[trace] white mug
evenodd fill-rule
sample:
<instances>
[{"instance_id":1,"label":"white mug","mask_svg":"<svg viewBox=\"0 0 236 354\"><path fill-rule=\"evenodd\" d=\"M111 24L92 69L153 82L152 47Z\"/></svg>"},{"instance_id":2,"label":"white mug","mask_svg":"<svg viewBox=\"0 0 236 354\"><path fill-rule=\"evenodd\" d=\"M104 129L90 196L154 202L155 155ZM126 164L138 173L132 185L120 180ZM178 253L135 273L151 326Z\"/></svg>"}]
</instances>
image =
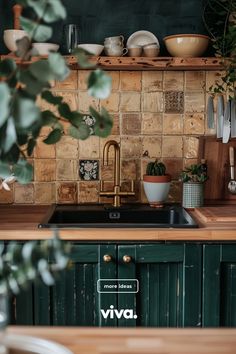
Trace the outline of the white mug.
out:
<instances>
[{"instance_id":1,"label":"white mug","mask_svg":"<svg viewBox=\"0 0 236 354\"><path fill-rule=\"evenodd\" d=\"M104 44L106 45L107 44L113 44L117 43L117 44L119 43L123 45L124 39L124 38L121 34L120 36L116 36L110 37L105 38Z\"/></svg>"},{"instance_id":2,"label":"white mug","mask_svg":"<svg viewBox=\"0 0 236 354\"><path fill-rule=\"evenodd\" d=\"M123 47L124 46L118 45L108 45L110 46L105 46L104 51L105 49L105 54L109 56L117 56L115 57L123 56L128 53L128 49Z\"/></svg>"}]
</instances>

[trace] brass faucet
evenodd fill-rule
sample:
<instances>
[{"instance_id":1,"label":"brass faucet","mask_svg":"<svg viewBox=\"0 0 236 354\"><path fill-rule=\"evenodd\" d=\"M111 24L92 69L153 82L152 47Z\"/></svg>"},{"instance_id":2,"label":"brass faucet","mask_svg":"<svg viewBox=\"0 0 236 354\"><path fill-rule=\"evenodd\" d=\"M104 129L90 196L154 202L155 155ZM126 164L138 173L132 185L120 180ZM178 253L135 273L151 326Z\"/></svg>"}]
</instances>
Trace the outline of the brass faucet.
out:
<instances>
[{"instance_id":1,"label":"brass faucet","mask_svg":"<svg viewBox=\"0 0 236 354\"><path fill-rule=\"evenodd\" d=\"M117 208L121 206L121 197L133 196L135 195L134 188L134 182L132 179L131 184L131 191L123 192L121 191L120 178L120 147L118 143L114 140L109 140L105 145L103 151L103 165L108 165L108 162L109 150L112 145L114 147L115 155L114 177L114 186L113 191L104 191L104 185L102 180L101 179L100 186L100 196L113 197L113 206Z\"/></svg>"}]
</instances>

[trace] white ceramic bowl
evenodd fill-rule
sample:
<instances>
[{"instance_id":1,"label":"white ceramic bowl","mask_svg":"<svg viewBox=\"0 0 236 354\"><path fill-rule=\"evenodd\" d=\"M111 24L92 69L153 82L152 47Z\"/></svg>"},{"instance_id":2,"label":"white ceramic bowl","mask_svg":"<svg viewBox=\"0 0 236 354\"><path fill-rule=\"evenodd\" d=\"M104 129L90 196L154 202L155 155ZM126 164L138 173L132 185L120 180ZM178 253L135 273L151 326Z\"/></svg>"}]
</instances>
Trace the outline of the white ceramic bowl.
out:
<instances>
[{"instance_id":1,"label":"white ceramic bowl","mask_svg":"<svg viewBox=\"0 0 236 354\"><path fill-rule=\"evenodd\" d=\"M44 55L48 55L51 51L56 52L58 51L59 47L59 45L58 44L50 43L34 43L32 44L33 48L33 54L44 56Z\"/></svg>"},{"instance_id":2,"label":"white ceramic bowl","mask_svg":"<svg viewBox=\"0 0 236 354\"><path fill-rule=\"evenodd\" d=\"M102 52L104 48L104 46L103 45L95 44L80 44L79 43L78 48L81 48L85 50L95 56L99 56Z\"/></svg>"},{"instance_id":3,"label":"white ceramic bowl","mask_svg":"<svg viewBox=\"0 0 236 354\"><path fill-rule=\"evenodd\" d=\"M18 30L10 29L8 30L4 30L4 34L3 36L4 42L6 46L9 50L9 51L14 52L17 50L16 41L21 39L22 38L26 36L28 37L28 36L27 32L23 30Z\"/></svg>"},{"instance_id":4,"label":"white ceramic bowl","mask_svg":"<svg viewBox=\"0 0 236 354\"><path fill-rule=\"evenodd\" d=\"M208 36L197 34L181 34L177 35L174 35L165 37L164 40L167 49L170 54L175 57L181 57L185 58L190 57L198 57L202 55L206 50L209 44L209 42L210 38Z\"/></svg>"}]
</instances>

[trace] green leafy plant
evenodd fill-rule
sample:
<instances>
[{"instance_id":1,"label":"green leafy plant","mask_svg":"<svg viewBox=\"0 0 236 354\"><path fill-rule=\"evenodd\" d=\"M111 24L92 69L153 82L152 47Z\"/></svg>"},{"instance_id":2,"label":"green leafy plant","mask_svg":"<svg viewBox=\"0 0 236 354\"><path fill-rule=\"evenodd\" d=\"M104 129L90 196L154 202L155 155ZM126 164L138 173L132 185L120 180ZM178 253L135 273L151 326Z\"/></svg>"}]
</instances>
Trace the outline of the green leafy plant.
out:
<instances>
[{"instance_id":1,"label":"green leafy plant","mask_svg":"<svg viewBox=\"0 0 236 354\"><path fill-rule=\"evenodd\" d=\"M180 178L183 183L189 182L200 183L205 183L208 178L208 177L205 172L202 171L202 165L200 164L193 164L190 166L185 168L181 173Z\"/></svg>"},{"instance_id":2,"label":"green leafy plant","mask_svg":"<svg viewBox=\"0 0 236 354\"><path fill-rule=\"evenodd\" d=\"M213 41L213 47L217 56L222 58L221 64L222 63L225 72L219 81L217 79L216 83L209 88L210 93L215 94L228 92L231 99L235 99L235 89L236 73L235 69L236 61L236 0L206 0L204 10L203 17L205 25Z\"/></svg>"},{"instance_id":3,"label":"green leafy plant","mask_svg":"<svg viewBox=\"0 0 236 354\"><path fill-rule=\"evenodd\" d=\"M0 246L0 294L18 294L22 289L26 289L32 281L39 281L49 286L53 285L58 274L68 266L68 256L70 248L69 244L64 242L59 239L57 234L55 233L54 238L46 241L30 241L21 246L19 243L9 243L5 250L3 245Z\"/></svg>"},{"instance_id":4,"label":"green leafy plant","mask_svg":"<svg viewBox=\"0 0 236 354\"><path fill-rule=\"evenodd\" d=\"M166 167L162 162L158 162L157 158L154 162L149 162L146 169L146 175L157 176L162 176L166 174Z\"/></svg>"},{"instance_id":5,"label":"green leafy plant","mask_svg":"<svg viewBox=\"0 0 236 354\"><path fill-rule=\"evenodd\" d=\"M59 53L51 52L47 58L31 61L32 53L32 41L47 41L52 35L51 24L66 17L66 10L60 0L17 0L25 8L31 8L32 17L21 16L21 26L28 33L29 37L25 37L18 41L16 55L18 59L17 61L9 57L0 61L0 179L5 179L13 175L21 183L28 183L33 177L33 167L26 159L32 155L42 128L47 125L52 129L44 141L45 144L56 144L66 132L63 123L69 123L68 134L77 139L87 139L91 134L90 129L84 120L84 113L72 110L62 97L54 94L50 90L50 82L54 80L63 81L69 76L70 72L64 57ZM101 70L96 68L89 60L90 54L77 48L73 54L77 57L80 68L93 69L88 80L88 93L97 99L104 99L108 97L111 87L111 78ZM90 114L95 119L94 134L104 138L110 134L112 126L112 119L103 107L100 113L90 106ZM39 98L50 105L51 109L41 111L38 105Z\"/></svg>"}]
</instances>

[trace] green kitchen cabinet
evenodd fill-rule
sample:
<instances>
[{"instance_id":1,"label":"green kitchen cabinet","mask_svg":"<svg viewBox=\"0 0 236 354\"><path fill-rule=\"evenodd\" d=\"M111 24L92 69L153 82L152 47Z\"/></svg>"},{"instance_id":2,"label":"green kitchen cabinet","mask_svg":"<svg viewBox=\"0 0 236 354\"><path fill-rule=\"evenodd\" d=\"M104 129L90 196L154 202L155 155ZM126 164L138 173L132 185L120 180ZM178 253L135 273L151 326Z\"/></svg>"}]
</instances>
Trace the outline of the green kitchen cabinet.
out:
<instances>
[{"instance_id":1,"label":"green kitchen cabinet","mask_svg":"<svg viewBox=\"0 0 236 354\"><path fill-rule=\"evenodd\" d=\"M206 245L203 245L203 298L202 302L203 324L204 327L236 327L236 244L210 244Z\"/></svg>"},{"instance_id":2,"label":"green kitchen cabinet","mask_svg":"<svg viewBox=\"0 0 236 354\"><path fill-rule=\"evenodd\" d=\"M72 247L70 267L60 275L53 287L46 287L45 285L39 284L32 286L28 290L23 292L12 300L11 313L11 323L25 325L60 325L83 326L105 326L114 325L114 321L111 322L109 318L105 320L100 314L100 308L106 307L106 303L116 303L115 294L99 294L97 291L97 280L101 278L116 278L116 247L113 245L97 245L89 244L87 245L77 244ZM113 261L108 264L102 259L107 253L112 257Z\"/></svg>"},{"instance_id":3,"label":"green kitchen cabinet","mask_svg":"<svg viewBox=\"0 0 236 354\"><path fill-rule=\"evenodd\" d=\"M171 327L178 327L201 326L201 277L202 255L202 247L198 244L175 244L168 243L164 244L122 245L118 246L118 278L138 279L139 285L139 292L130 294L118 294L118 305L120 309L125 308L134 309L138 319L129 320L123 319L118 321L118 326ZM125 262L128 255L129 262Z\"/></svg>"}]
</instances>

